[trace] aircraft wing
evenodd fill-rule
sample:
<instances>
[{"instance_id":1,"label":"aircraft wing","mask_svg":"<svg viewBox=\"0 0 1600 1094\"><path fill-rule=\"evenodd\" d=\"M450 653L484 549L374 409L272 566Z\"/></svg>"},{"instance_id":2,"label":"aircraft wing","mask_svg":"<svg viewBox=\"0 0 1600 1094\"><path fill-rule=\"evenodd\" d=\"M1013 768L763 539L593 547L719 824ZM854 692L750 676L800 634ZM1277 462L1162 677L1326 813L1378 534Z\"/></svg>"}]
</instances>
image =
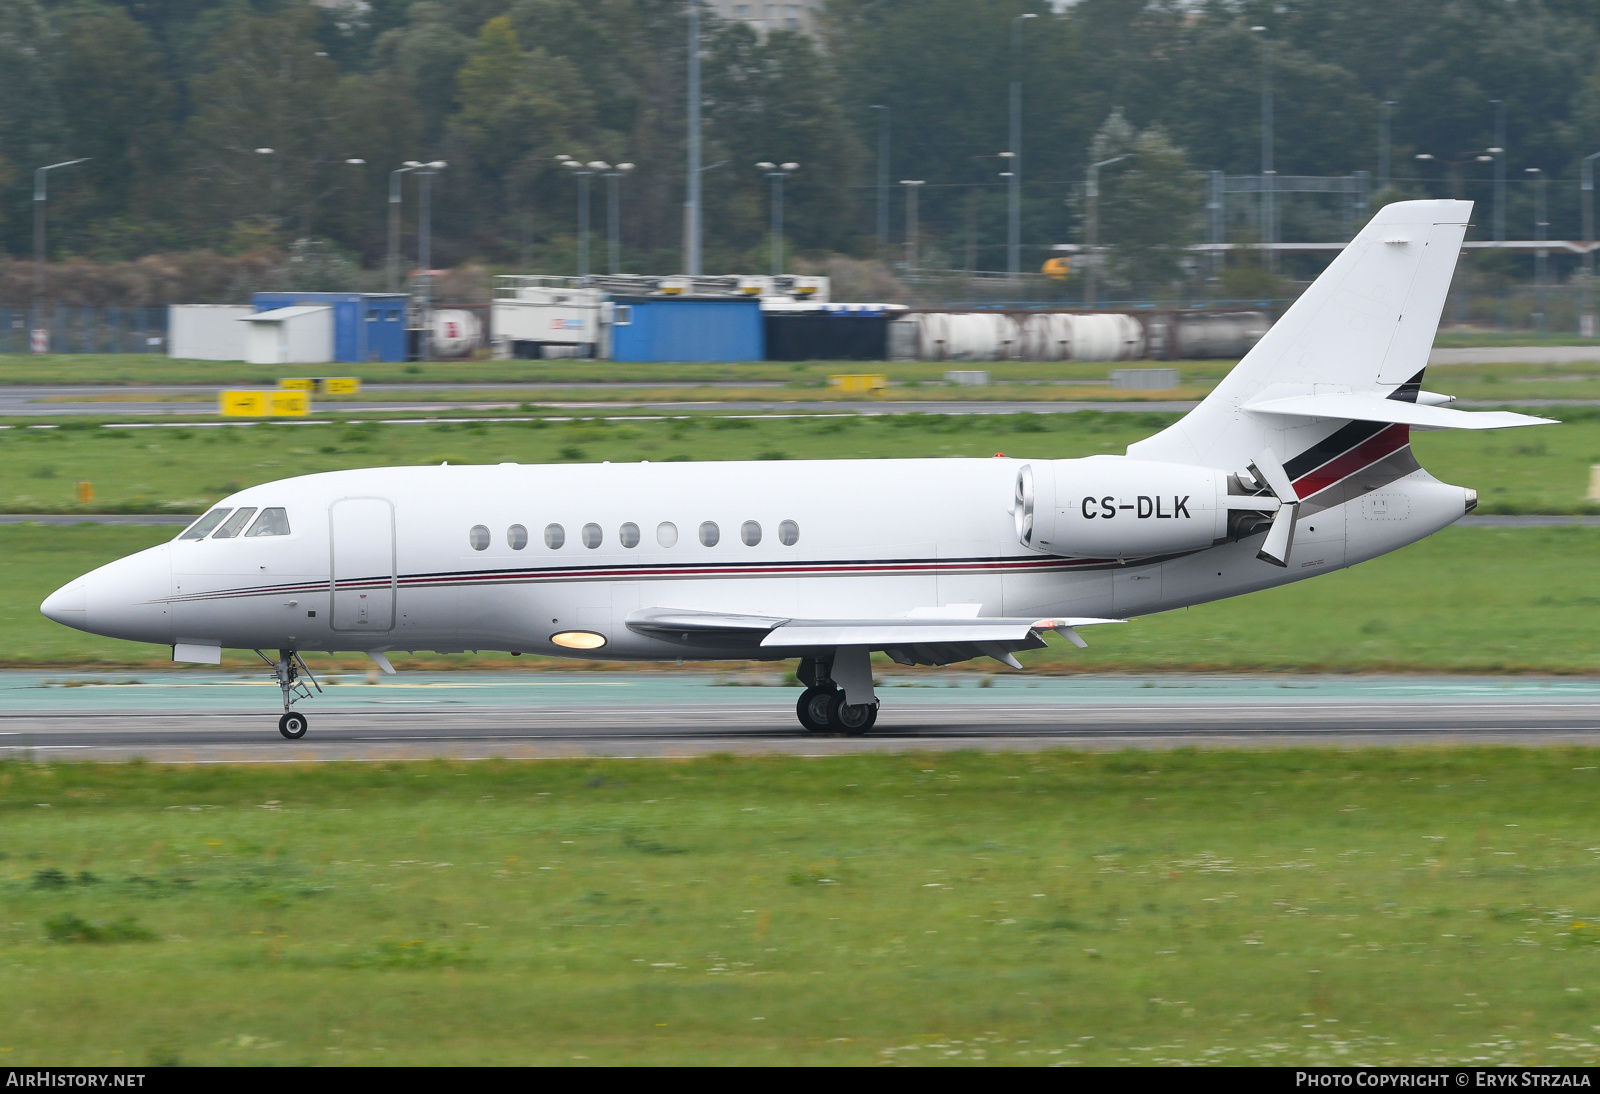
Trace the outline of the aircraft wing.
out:
<instances>
[{"instance_id":1,"label":"aircraft wing","mask_svg":"<svg viewBox=\"0 0 1600 1094\"><path fill-rule=\"evenodd\" d=\"M1241 409L1259 414L1379 422L1435 429L1494 429L1557 423L1553 420L1506 411L1471 412L1389 398L1376 393L1328 393L1246 402Z\"/></svg>"},{"instance_id":2,"label":"aircraft wing","mask_svg":"<svg viewBox=\"0 0 1600 1094\"><path fill-rule=\"evenodd\" d=\"M809 619L754 616L669 609L642 609L627 616L627 627L637 632L692 644L748 645L768 651L813 649L846 646L882 649L900 664L946 664L987 655L1019 669L1013 651L1045 647L1041 632L1057 630L1079 647L1087 646L1075 627L1127 622L1119 619L1076 617L1042 619L1035 617L929 617L921 614L908 618L870 619Z\"/></svg>"}]
</instances>

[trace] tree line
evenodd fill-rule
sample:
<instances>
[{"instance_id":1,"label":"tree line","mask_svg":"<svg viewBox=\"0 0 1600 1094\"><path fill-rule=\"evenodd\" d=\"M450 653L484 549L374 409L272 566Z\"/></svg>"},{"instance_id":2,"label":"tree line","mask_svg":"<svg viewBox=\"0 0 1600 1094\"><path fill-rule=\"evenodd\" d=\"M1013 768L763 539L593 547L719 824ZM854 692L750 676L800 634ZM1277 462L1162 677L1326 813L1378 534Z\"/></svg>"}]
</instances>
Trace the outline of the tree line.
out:
<instances>
[{"instance_id":1,"label":"tree line","mask_svg":"<svg viewBox=\"0 0 1600 1094\"><path fill-rule=\"evenodd\" d=\"M1454 193L1487 200L1491 166L1475 157L1496 144L1496 101L1503 105L1510 237L1532 234L1535 167L1550 179L1550 236L1577 236L1579 161L1600 148L1600 0L1084 0L1056 11L1041 0L827 0L818 39L703 15L705 268L764 269L769 197L757 161L800 163L786 187L786 235L801 252L879 257L876 207L878 125L888 114L892 180L921 179L919 226L925 263L1004 269L1009 92L1013 78L1022 82L1024 268L1036 269L1049 245L1083 238L1083 175L1097 149L1144 149L1105 171L1099 238L1143 255L1124 275L1149 281L1177 275L1166 246L1199 237L1203 171L1255 174L1261 161L1261 86L1270 78L1275 112L1274 166L1281 175L1377 174L1382 103L1390 112L1393 190L1373 199ZM572 272L577 186L556 156L637 165L619 185L625 269L666 273L680 266L686 149L686 0L127 0L0 0L0 251L30 255L33 169L65 159L93 157L50 178L51 255L107 260L202 249L237 255L313 237L378 270L386 250L388 173L408 160L448 162L432 183L435 263L475 262L529 272ZM1327 210L1292 206L1280 237L1330 230ZM416 179L404 180L406 248L414 255ZM598 269L606 208L596 179L592 218ZM896 185L890 239L903 240L905 205ZM1240 205L1228 231L1247 239L1252 221Z\"/></svg>"}]
</instances>

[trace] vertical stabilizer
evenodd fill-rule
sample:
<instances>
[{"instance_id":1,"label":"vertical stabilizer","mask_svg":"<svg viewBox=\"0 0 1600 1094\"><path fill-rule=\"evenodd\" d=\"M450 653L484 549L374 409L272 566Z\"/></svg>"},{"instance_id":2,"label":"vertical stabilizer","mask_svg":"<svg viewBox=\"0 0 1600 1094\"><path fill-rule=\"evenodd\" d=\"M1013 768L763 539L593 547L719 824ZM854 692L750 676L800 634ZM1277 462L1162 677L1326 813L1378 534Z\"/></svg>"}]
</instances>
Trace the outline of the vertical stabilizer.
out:
<instances>
[{"instance_id":1,"label":"vertical stabilizer","mask_svg":"<svg viewBox=\"0 0 1600 1094\"><path fill-rule=\"evenodd\" d=\"M1425 367L1458 258L1473 203L1453 200L1402 201L1384 207L1194 412L1163 432L1129 447L1130 457L1240 468L1265 447L1294 452L1298 447L1284 434L1287 423L1240 410L1246 402L1306 395L1349 393L1389 394L1417 377Z\"/></svg>"}]
</instances>

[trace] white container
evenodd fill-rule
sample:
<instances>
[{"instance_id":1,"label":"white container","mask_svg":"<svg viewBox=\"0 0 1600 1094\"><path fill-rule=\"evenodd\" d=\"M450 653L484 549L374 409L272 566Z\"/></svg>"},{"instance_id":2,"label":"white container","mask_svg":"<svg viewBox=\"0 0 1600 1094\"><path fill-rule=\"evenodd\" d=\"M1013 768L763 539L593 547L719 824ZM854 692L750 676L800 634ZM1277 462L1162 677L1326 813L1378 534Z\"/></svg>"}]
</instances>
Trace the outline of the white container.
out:
<instances>
[{"instance_id":1,"label":"white container","mask_svg":"<svg viewBox=\"0 0 1600 1094\"><path fill-rule=\"evenodd\" d=\"M170 357L196 360L245 361L247 354L248 328L239 321L255 313L250 305L225 305L186 304L168 306L168 351Z\"/></svg>"},{"instance_id":2,"label":"white container","mask_svg":"<svg viewBox=\"0 0 1600 1094\"><path fill-rule=\"evenodd\" d=\"M250 314L243 317L240 326L247 328L247 362L254 364L311 364L332 362L334 355L334 317L332 307L323 305L299 305Z\"/></svg>"}]
</instances>

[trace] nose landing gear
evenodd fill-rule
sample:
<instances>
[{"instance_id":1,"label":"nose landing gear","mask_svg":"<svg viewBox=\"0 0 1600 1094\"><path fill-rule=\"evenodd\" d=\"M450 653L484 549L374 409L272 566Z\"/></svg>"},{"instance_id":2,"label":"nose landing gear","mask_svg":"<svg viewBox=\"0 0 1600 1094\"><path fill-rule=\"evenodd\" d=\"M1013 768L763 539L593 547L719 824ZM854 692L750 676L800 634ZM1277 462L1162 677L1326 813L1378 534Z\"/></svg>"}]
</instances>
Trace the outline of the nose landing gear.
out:
<instances>
[{"instance_id":1,"label":"nose landing gear","mask_svg":"<svg viewBox=\"0 0 1600 1094\"><path fill-rule=\"evenodd\" d=\"M312 693L301 680L302 674L320 694L322 689L296 650L281 649L278 660L274 661L259 650L255 651L272 669L276 681L282 691L284 712L279 722L280 733L287 739L298 740L304 736L308 727L308 720L304 715L291 709L299 699L310 698Z\"/></svg>"}]
</instances>

